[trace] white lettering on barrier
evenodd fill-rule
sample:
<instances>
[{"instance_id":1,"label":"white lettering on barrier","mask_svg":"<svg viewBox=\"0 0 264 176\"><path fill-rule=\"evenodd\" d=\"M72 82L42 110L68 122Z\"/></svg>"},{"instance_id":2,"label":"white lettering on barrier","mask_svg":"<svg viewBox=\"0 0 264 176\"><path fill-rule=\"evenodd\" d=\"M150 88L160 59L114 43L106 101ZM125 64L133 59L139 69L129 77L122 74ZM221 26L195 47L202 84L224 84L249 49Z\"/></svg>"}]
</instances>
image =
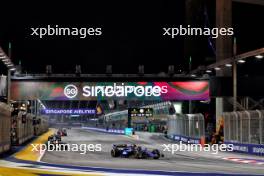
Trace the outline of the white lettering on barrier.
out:
<instances>
[{"instance_id":1,"label":"white lettering on barrier","mask_svg":"<svg viewBox=\"0 0 264 176\"><path fill-rule=\"evenodd\" d=\"M180 140L180 137L179 136L175 136L174 139L176 140Z\"/></svg>"},{"instance_id":2,"label":"white lettering on barrier","mask_svg":"<svg viewBox=\"0 0 264 176\"><path fill-rule=\"evenodd\" d=\"M188 140L188 139L183 137L181 137L181 141L186 142L187 144Z\"/></svg>"},{"instance_id":3,"label":"white lettering on barrier","mask_svg":"<svg viewBox=\"0 0 264 176\"><path fill-rule=\"evenodd\" d=\"M245 152L248 152L248 147L246 146L235 146L234 144L234 150Z\"/></svg>"},{"instance_id":4,"label":"white lettering on barrier","mask_svg":"<svg viewBox=\"0 0 264 176\"><path fill-rule=\"evenodd\" d=\"M264 154L264 147L253 147L253 153L255 153Z\"/></svg>"}]
</instances>

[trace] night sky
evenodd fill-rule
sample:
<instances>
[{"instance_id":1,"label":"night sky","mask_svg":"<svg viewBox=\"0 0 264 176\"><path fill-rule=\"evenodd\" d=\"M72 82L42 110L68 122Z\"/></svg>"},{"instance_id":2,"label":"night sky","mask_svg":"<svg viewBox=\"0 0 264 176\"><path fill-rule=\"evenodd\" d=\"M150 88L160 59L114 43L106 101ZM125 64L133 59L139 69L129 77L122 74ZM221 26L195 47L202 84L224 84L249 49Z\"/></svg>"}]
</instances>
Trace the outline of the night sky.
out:
<instances>
[{"instance_id":1,"label":"night sky","mask_svg":"<svg viewBox=\"0 0 264 176\"><path fill-rule=\"evenodd\" d=\"M184 52L184 38L180 37L173 39L162 37L162 27L171 27L178 26L185 23L185 0L169 1L152 1L146 2L138 1L89 1L85 2L77 1L72 1L70 4L64 1L48 2L39 3L29 2L10 4L2 12L0 32L0 44L7 52L8 42L12 42L12 59L16 65L21 60L24 72L33 73L45 73L45 65L49 64L53 65L53 71L59 73L74 73L76 63L82 65L82 71L86 73L104 73L106 64L113 64L113 73L136 73L138 64L145 64L145 73L157 73L163 71L167 72L168 65L176 65L176 70L188 68L188 59ZM257 20L263 19L264 7L253 5L233 3L233 21L238 44L238 51L241 52L259 48L264 46L264 27ZM59 25L62 27L101 27L103 32L102 36L83 39L77 37L63 36L51 36L43 39L39 39L35 36L30 36L31 31L30 27L44 27L48 25ZM206 57L214 57L208 46L205 37L197 48L198 52L193 56L193 68L206 61ZM214 3L206 3L211 24L214 24Z\"/></svg>"}]
</instances>

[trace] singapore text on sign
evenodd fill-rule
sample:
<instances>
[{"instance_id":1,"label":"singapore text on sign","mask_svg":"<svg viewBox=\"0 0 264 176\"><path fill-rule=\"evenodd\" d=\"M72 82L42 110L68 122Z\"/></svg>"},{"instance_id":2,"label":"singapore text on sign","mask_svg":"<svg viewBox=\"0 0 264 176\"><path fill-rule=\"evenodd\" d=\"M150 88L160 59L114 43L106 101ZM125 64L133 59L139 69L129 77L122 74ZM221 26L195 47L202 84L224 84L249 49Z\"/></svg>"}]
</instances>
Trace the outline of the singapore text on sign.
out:
<instances>
[{"instance_id":1,"label":"singapore text on sign","mask_svg":"<svg viewBox=\"0 0 264 176\"><path fill-rule=\"evenodd\" d=\"M116 82L112 85L100 86L84 86L82 89L82 96L87 97L99 97L97 96L106 97L127 97L131 95L138 97L147 96L145 97L151 96L158 97L162 95L160 94L164 94L168 93L168 87L166 86L143 86L139 85L135 86L125 85L122 82L119 86ZM69 85L68 85L64 88L64 92L65 96L69 98L73 98L78 95L78 89L75 85L71 84Z\"/></svg>"},{"instance_id":2,"label":"singapore text on sign","mask_svg":"<svg viewBox=\"0 0 264 176\"><path fill-rule=\"evenodd\" d=\"M170 82L38 82L34 81L30 82L17 81L13 81L11 86L12 96L11 98L14 100L34 99L51 100L102 100L113 99L120 100L118 99L135 100L209 100L209 85L208 81L192 81Z\"/></svg>"}]
</instances>

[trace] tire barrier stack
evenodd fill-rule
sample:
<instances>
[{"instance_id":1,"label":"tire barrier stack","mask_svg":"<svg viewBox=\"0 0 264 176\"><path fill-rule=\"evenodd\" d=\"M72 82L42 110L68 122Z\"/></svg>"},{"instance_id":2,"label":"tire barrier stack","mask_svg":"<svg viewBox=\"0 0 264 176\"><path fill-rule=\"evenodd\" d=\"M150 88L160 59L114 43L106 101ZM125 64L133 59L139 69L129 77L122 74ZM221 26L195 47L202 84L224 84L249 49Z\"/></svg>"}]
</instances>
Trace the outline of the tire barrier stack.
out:
<instances>
[{"instance_id":1,"label":"tire barrier stack","mask_svg":"<svg viewBox=\"0 0 264 176\"><path fill-rule=\"evenodd\" d=\"M245 111L227 112L223 113L224 125L224 142L234 144L235 148L234 152L235 151L240 152L260 155L264 155L264 111L254 110L250 110L252 111Z\"/></svg>"},{"instance_id":2,"label":"tire barrier stack","mask_svg":"<svg viewBox=\"0 0 264 176\"><path fill-rule=\"evenodd\" d=\"M177 114L173 115L168 115L167 128L168 126L168 134L167 132L168 137L174 140L178 141L182 141L188 143L200 143L201 137L202 139L205 135L204 123L204 116L201 114Z\"/></svg>"}]
</instances>

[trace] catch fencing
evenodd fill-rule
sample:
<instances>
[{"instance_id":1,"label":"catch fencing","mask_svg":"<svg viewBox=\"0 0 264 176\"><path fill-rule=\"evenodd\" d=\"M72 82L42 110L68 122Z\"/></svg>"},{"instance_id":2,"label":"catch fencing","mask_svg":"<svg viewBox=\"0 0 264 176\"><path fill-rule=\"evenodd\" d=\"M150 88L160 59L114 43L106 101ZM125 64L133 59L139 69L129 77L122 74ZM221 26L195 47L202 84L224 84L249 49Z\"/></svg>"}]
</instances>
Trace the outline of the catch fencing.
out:
<instances>
[{"instance_id":1,"label":"catch fencing","mask_svg":"<svg viewBox=\"0 0 264 176\"><path fill-rule=\"evenodd\" d=\"M241 143L246 144L244 143L251 144L264 144L264 111L255 110L253 111L245 111L229 112L223 113L224 123L224 139L225 141Z\"/></svg>"},{"instance_id":2,"label":"catch fencing","mask_svg":"<svg viewBox=\"0 0 264 176\"><path fill-rule=\"evenodd\" d=\"M168 136L175 139L176 140L180 140L185 139L182 141L186 142L196 139L197 141L193 143L198 143L198 141L199 140L203 137L205 136L204 120L204 116L201 114L176 114L174 115L170 115L169 114L167 123L168 129Z\"/></svg>"}]
</instances>

